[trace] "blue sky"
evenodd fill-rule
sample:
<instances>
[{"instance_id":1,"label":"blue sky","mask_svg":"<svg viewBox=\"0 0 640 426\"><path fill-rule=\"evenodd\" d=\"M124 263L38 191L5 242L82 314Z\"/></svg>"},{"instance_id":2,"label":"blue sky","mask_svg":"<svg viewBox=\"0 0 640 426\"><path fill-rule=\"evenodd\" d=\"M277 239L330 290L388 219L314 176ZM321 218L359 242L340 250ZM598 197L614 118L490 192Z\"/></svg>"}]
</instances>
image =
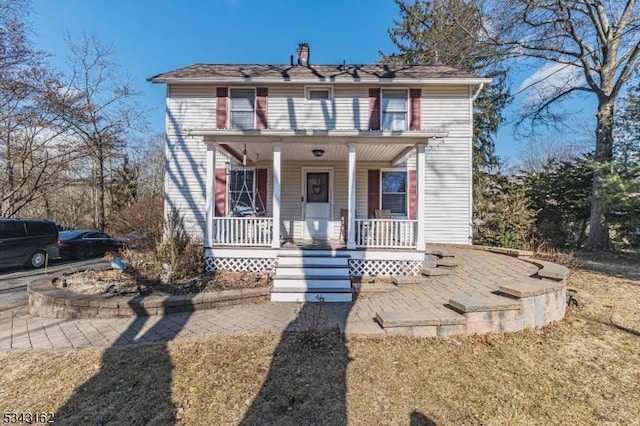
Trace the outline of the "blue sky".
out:
<instances>
[{"instance_id":1,"label":"blue sky","mask_svg":"<svg viewBox=\"0 0 640 426\"><path fill-rule=\"evenodd\" d=\"M146 78L163 72L197 63L287 63L299 42L308 42L311 46L311 63L376 63L380 51L387 53L394 51L387 32L398 17L398 8L392 0L325 0L321 1L293 0L152 0L120 0L98 1L63 0L32 0L31 21L35 46L52 54L52 63L59 68L65 68L67 49L64 39L67 32L78 42L83 32L94 32L102 42L111 46L117 51L114 59L129 76L143 94L140 102L151 109L150 123L154 132L164 131L164 86L147 83ZM513 140L511 127L507 126L497 136L497 153L505 159L513 161L518 157L518 144ZM531 74L515 75L513 83L514 93Z\"/></svg>"}]
</instances>

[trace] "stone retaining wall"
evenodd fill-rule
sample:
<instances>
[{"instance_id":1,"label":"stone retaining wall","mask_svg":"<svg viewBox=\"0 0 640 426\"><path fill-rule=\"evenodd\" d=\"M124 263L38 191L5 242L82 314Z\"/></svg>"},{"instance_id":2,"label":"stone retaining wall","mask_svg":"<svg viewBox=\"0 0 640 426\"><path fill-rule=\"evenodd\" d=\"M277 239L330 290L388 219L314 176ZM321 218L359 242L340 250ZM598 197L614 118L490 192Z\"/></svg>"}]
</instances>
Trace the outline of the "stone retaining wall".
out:
<instances>
[{"instance_id":1,"label":"stone retaining wall","mask_svg":"<svg viewBox=\"0 0 640 426\"><path fill-rule=\"evenodd\" d=\"M28 285L29 305L29 314L36 316L61 319L98 318L131 317L136 316L160 315L168 313L192 311L269 300L270 288L261 288L230 290L215 292L204 292L195 294L168 296L115 296L110 294L86 295L56 288L52 283L52 277L35 279Z\"/></svg>"}]
</instances>

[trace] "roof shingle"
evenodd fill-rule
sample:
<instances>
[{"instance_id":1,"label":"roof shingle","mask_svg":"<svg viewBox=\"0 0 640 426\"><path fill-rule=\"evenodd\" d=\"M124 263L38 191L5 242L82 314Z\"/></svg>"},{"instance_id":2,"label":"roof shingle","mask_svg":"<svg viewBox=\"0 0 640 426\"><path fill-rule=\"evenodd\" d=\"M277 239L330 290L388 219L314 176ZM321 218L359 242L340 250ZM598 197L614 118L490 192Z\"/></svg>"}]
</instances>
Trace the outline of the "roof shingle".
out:
<instances>
[{"instance_id":1,"label":"roof shingle","mask_svg":"<svg viewBox=\"0 0 640 426\"><path fill-rule=\"evenodd\" d=\"M383 64L365 65L320 65L300 66L256 64L196 64L153 76L148 81L159 83L165 83L170 81L189 80L215 81L276 80L288 81L301 80L336 81L378 81L382 79L407 80L440 79L479 79L475 75L449 67L441 65L387 65Z\"/></svg>"}]
</instances>

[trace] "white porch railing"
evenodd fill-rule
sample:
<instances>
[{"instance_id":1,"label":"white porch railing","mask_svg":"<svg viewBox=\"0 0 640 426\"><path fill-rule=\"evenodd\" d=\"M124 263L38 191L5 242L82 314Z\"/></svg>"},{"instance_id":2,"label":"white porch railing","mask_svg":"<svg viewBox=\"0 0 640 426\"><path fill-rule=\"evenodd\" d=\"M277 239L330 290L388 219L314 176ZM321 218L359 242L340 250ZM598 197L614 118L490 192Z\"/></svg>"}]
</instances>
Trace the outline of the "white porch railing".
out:
<instances>
[{"instance_id":1,"label":"white porch railing","mask_svg":"<svg viewBox=\"0 0 640 426\"><path fill-rule=\"evenodd\" d=\"M356 219L355 222L356 247L386 248L416 248L416 240L417 220L378 219Z\"/></svg>"},{"instance_id":2,"label":"white porch railing","mask_svg":"<svg viewBox=\"0 0 640 426\"><path fill-rule=\"evenodd\" d=\"M217 217L213 218L214 244L222 245L245 246L270 246L272 243L273 227L273 219L265 217Z\"/></svg>"}]
</instances>

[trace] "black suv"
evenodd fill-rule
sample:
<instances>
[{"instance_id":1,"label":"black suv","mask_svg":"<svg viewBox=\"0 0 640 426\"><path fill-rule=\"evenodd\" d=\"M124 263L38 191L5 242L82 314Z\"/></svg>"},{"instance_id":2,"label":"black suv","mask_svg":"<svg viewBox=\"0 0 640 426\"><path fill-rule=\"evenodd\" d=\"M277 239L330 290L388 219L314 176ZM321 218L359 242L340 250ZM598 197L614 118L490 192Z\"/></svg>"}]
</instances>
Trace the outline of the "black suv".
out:
<instances>
[{"instance_id":1,"label":"black suv","mask_svg":"<svg viewBox=\"0 0 640 426\"><path fill-rule=\"evenodd\" d=\"M43 267L48 257L50 259L59 257L57 244L58 236L58 230L56 224L50 221L30 219L0 219L0 267L18 266L25 265L34 268L38 268Z\"/></svg>"}]
</instances>

